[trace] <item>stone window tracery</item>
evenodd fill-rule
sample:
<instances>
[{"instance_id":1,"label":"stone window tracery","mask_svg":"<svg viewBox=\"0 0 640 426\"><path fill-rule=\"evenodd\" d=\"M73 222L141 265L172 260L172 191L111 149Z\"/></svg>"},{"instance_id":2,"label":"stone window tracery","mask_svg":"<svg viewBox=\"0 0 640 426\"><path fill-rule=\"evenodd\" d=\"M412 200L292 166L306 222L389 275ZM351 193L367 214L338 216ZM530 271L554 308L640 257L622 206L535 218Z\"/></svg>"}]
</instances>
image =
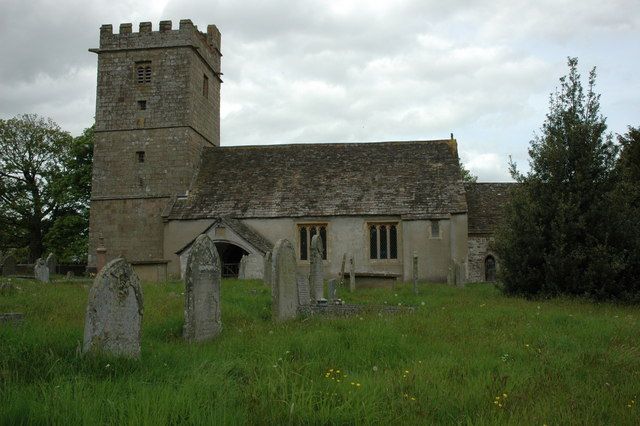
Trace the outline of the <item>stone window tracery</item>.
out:
<instances>
[{"instance_id":1,"label":"stone window tracery","mask_svg":"<svg viewBox=\"0 0 640 426\"><path fill-rule=\"evenodd\" d=\"M311 245L311 240L314 235L319 234L322 240L323 251L322 258L326 260L327 258L327 224L300 224L298 227L299 249L300 260L309 260L309 256Z\"/></svg>"},{"instance_id":2,"label":"stone window tracery","mask_svg":"<svg viewBox=\"0 0 640 426\"><path fill-rule=\"evenodd\" d=\"M398 243L397 232L397 223L372 223L368 225L369 241L370 259L397 259L398 255L398 251L397 247Z\"/></svg>"}]
</instances>

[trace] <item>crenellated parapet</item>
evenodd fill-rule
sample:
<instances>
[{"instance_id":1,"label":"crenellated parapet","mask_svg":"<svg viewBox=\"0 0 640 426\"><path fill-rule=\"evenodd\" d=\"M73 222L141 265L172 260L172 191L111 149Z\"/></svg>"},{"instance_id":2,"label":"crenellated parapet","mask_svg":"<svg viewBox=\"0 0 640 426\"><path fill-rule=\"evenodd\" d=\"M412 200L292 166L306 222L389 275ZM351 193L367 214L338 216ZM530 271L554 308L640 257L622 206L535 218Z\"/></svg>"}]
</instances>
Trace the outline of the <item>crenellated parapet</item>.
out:
<instances>
[{"instance_id":1,"label":"crenellated parapet","mask_svg":"<svg viewBox=\"0 0 640 426\"><path fill-rule=\"evenodd\" d=\"M188 19L180 20L178 29L172 29L172 20L160 21L158 31L153 31L152 22L140 22L138 32L134 32L132 23L123 23L119 25L119 33L114 33L112 24L103 24L100 29L100 49L89 49L93 52L98 53L113 51L183 47L192 47L209 63L217 75L220 76L221 38L220 30L214 25L208 25L206 33L199 31L197 26Z\"/></svg>"}]
</instances>

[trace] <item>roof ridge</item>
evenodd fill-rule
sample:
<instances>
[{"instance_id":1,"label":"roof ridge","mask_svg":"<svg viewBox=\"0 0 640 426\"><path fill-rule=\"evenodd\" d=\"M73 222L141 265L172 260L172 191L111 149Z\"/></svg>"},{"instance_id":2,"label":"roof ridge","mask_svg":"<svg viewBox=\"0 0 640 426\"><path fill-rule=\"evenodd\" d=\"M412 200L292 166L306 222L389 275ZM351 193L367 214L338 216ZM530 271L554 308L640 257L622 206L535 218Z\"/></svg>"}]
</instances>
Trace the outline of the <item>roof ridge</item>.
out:
<instances>
[{"instance_id":1,"label":"roof ridge","mask_svg":"<svg viewBox=\"0 0 640 426\"><path fill-rule=\"evenodd\" d=\"M396 144L400 145L432 143L450 143L452 139L435 139L431 140L418 140L396 141L371 141L349 142L311 143L303 142L295 143L275 144L253 145L236 145L213 147L206 147L212 149L218 149L222 148L227 149L262 148L296 147L301 146L301 147L318 146L353 146L378 145L384 145L382 144L391 145Z\"/></svg>"}]
</instances>

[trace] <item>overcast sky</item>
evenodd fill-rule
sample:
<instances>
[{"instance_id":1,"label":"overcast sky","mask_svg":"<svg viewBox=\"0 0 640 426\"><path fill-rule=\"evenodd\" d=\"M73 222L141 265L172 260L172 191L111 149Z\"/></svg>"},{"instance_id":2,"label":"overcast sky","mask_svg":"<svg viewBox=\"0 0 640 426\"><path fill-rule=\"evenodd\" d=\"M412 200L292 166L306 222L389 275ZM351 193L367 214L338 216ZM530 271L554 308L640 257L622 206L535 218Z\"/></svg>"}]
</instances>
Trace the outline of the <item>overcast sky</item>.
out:
<instances>
[{"instance_id":1,"label":"overcast sky","mask_svg":"<svg viewBox=\"0 0 640 426\"><path fill-rule=\"evenodd\" d=\"M129 0L0 0L0 117L7 118L26 112L50 117L75 136L92 124L95 110L96 56L86 50L98 46L100 24L133 22L135 32L140 21L152 21L156 31L160 20L190 18L202 31L213 22L222 32L222 145L439 139L455 134L463 162L483 181L508 181L507 162L509 154L521 165L526 167L528 143L541 126L548 108L548 97L567 70L566 56L578 56L583 77L595 65L598 71L597 90L602 94L601 103L611 133L625 133L627 125L640 126L640 0L502 0L494 1L434 0L272 0L268 1L194 0L144 2Z\"/></svg>"}]
</instances>

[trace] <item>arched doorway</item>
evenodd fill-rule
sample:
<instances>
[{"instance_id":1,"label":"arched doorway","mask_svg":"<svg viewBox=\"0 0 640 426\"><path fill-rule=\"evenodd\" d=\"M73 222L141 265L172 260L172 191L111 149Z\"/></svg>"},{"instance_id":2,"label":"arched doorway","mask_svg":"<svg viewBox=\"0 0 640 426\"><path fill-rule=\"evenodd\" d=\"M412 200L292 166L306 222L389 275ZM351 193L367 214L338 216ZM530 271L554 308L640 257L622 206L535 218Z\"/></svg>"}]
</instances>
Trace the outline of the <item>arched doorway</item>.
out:
<instances>
[{"instance_id":1,"label":"arched doorway","mask_svg":"<svg viewBox=\"0 0 640 426\"><path fill-rule=\"evenodd\" d=\"M488 255L485 259L485 281L490 282L496 281L496 263L495 259L492 255Z\"/></svg>"},{"instance_id":2,"label":"arched doorway","mask_svg":"<svg viewBox=\"0 0 640 426\"><path fill-rule=\"evenodd\" d=\"M239 246L226 242L214 242L220 258L222 269L222 277L238 277L239 267L242 256L248 254L248 252Z\"/></svg>"}]
</instances>

